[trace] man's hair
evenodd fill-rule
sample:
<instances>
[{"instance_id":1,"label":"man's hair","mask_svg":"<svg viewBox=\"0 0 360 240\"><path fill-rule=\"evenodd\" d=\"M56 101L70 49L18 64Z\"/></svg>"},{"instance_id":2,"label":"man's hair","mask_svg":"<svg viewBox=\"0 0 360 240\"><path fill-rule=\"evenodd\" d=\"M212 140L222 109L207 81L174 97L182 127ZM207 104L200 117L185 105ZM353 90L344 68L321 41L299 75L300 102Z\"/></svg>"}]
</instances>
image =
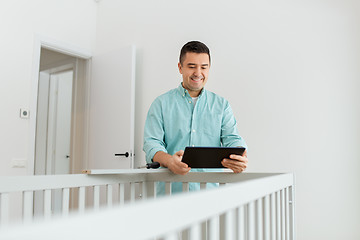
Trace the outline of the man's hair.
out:
<instances>
[{"instance_id":1,"label":"man's hair","mask_svg":"<svg viewBox=\"0 0 360 240\"><path fill-rule=\"evenodd\" d=\"M180 52L179 62L180 62L181 66L183 62L186 54L187 52L200 53L204 53L208 54L209 58L209 62L211 62L210 54L210 50L209 49L204 43L197 41L190 41L183 46Z\"/></svg>"}]
</instances>

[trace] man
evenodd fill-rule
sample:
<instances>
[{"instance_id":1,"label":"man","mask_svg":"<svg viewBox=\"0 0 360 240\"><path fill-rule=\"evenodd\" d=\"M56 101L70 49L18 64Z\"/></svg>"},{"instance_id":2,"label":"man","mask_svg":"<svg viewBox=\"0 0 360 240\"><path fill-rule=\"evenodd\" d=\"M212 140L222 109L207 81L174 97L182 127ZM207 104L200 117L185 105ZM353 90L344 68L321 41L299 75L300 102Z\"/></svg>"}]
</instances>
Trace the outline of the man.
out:
<instances>
[{"instance_id":1,"label":"man","mask_svg":"<svg viewBox=\"0 0 360 240\"><path fill-rule=\"evenodd\" d=\"M231 108L227 100L203 88L207 82L211 62L210 57L210 51L206 45L197 41L192 41L185 44L181 50L180 57L178 65L179 71L182 76L182 82L179 87L168 92L156 98L149 109L145 125L144 136L144 145L143 149L146 154L146 160L148 163L155 162L159 162L162 167L166 167L175 174L186 175L191 169L188 165L182 162L183 150L186 146L237 147L246 147L246 143L239 135L237 130L236 121ZM229 159L224 159L221 164L227 168L232 169L234 173L240 173L246 169L248 161L245 150L244 155L231 155ZM172 183L172 192L182 192L182 187L181 183ZM199 189L199 184L190 184L190 190ZM158 186L158 193L163 193L164 189L164 183L160 183L163 185ZM196 169L196 171L209 171L209 169Z\"/></svg>"}]
</instances>

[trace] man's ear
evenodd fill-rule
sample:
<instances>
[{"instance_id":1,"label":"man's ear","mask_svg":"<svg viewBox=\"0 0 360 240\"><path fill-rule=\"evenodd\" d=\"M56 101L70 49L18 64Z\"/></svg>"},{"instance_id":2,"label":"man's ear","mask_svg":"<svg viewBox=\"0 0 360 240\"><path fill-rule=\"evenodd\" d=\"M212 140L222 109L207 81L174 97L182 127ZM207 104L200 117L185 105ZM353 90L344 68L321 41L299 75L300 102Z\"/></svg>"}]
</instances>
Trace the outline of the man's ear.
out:
<instances>
[{"instance_id":1,"label":"man's ear","mask_svg":"<svg viewBox=\"0 0 360 240\"><path fill-rule=\"evenodd\" d=\"M182 67L180 62L179 61L178 66L180 74L182 74Z\"/></svg>"}]
</instances>

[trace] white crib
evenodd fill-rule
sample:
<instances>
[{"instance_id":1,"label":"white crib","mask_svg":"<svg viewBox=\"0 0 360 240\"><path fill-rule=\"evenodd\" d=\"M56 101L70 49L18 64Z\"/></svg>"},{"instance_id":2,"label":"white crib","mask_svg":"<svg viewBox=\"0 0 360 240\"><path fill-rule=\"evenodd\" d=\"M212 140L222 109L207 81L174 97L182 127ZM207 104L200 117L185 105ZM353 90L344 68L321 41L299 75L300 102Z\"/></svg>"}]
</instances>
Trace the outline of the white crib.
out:
<instances>
[{"instance_id":1,"label":"white crib","mask_svg":"<svg viewBox=\"0 0 360 240\"><path fill-rule=\"evenodd\" d=\"M289 173L246 173L236 174L228 172L201 173L192 172L184 176L174 175L166 169L156 170L94 170L89 174L0 177L0 239L189 239L255 239L274 240L295 239L294 188L294 175ZM12 193L22 198L22 223L14 223L11 211ZM158 181L166 182L166 196L156 198L156 185ZM170 196L172 182L183 182L183 193ZM202 190L188 193L189 182L199 182ZM215 182L220 184L220 188L206 189L207 182ZM34 196L40 193L42 197L34 200ZM35 218L36 214L43 216Z\"/></svg>"}]
</instances>

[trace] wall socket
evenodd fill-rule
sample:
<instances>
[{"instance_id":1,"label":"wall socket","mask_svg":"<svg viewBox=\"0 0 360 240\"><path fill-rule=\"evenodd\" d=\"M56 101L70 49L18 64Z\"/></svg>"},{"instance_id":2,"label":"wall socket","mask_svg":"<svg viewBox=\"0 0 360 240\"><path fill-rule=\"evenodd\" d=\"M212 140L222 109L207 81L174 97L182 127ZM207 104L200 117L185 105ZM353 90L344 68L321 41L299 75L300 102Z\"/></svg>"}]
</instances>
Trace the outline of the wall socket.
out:
<instances>
[{"instance_id":1,"label":"wall socket","mask_svg":"<svg viewBox=\"0 0 360 240\"><path fill-rule=\"evenodd\" d=\"M14 168L26 168L26 166L27 160L25 159L12 159L11 162L11 167Z\"/></svg>"},{"instance_id":2,"label":"wall socket","mask_svg":"<svg viewBox=\"0 0 360 240\"><path fill-rule=\"evenodd\" d=\"M21 108L20 111L20 118L27 119L29 118L30 114L29 109L25 108Z\"/></svg>"}]
</instances>

